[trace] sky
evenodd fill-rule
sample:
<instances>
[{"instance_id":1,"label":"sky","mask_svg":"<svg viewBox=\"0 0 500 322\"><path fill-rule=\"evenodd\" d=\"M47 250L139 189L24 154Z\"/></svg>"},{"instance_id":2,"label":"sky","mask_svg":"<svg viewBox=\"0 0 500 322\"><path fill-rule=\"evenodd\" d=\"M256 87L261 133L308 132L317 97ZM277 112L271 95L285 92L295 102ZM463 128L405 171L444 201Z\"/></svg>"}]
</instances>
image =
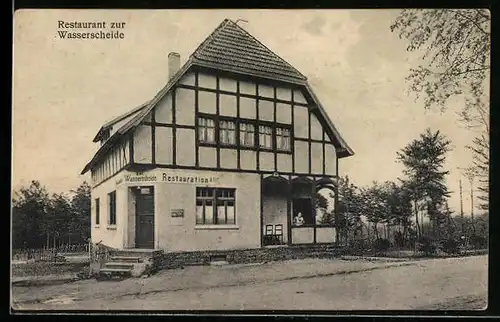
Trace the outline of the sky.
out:
<instances>
[{"instance_id":1,"label":"sky","mask_svg":"<svg viewBox=\"0 0 500 322\"><path fill-rule=\"evenodd\" d=\"M437 109L425 110L422 102L407 93L405 78L410 68L419 65L419 54L406 52L407 41L390 32L389 27L399 10L380 9L358 10L67 10L31 10L17 11L14 18L13 114L12 187L16 189L37 179L52 192L66 192L77 187L84 180L90 181L89 174L79 175L99 146L91 141L103 123L151 99L167 82L167 54L173 51L180 53L182 64L196 48L225 18L247 20L238 24L305 75L333 122L356 155L339 160L339 175L347 175L359 186L369 185L373 181L397 180L402 174L402 166L396 162L396 152L427 129L439 130L451 140L453 150L448 154L446 169L450 171L447 181L452 194L450 200L452 210L459 210L459 168L470 165L471 155L465 148L476 134L459 123L456 114L463 104L458 100L450 101L444 113ZM104 40L78 40L60 39L57 33L59 20L125 22L124 39ZM465 212L470 208L468 181L463 181Z\"/></svg>"}]
</instances>

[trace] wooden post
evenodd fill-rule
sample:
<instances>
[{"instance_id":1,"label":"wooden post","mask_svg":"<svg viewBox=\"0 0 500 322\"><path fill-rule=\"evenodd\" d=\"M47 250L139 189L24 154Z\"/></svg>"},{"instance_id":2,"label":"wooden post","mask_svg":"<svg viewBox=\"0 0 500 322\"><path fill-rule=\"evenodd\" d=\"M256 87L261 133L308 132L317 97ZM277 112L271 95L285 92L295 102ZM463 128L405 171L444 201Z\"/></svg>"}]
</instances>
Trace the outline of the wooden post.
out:
<instances>
[{"instance_id":1,"label":"wooden post","mask_svg":"<svg viewBox=\"0 0 500 322\"><path fill-rule=\"evenodd\" d=\"M461 176L459 181L460 197L460 206L461 224L461 234L464 235L464 221L463 204L462 187L462 185Z\"/></svg>"}]
</instances>

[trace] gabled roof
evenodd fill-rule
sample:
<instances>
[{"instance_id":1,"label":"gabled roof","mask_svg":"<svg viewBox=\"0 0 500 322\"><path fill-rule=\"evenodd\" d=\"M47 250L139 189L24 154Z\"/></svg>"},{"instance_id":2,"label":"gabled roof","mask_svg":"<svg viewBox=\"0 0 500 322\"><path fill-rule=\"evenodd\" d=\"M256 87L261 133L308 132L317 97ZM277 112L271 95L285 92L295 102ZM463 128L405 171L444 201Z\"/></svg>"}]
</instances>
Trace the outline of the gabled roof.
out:
<instances>
[{"instance_id":1,"label":"gabled roof","mask_svg":"<svg viewBox=\"0 0 500 322\"><path fill-rule=\"evenodd\" d=\"M149 101L148 101L135 108L130 111L115 118L109 121L102 126L97 133L93 140L93 142L97 142L100 140L100 136L104 133L103 132L109 129L115 124L126 119L134 114L147 107L149 103Z\"/></svg>"},{"instance_id":2,"label":"gabled roof","mask_svg":"<svg viewBox=\"0 0 500 322\"><path fill-rule=\"evenodd\" d=\"M342 138L330 119L304 76L289 64L266 47L231 20L225 19L217 28L195 51L180 69L157 94L152 100L121 116L105 124L103 129L131 115L131 119L122 126L101 146L92 159L80 173L83 174L90 170L117 140L132 129L139 125L146 116L155 106L192 66L198 66L258 77L295 84L305 90L318 108L320 114L325 121L337 149L337 154L340 158L350 156L354 154L352 150Z\"/></svg>"},{"instance_id":3,"label":"gabled roof","mask_svg":"<svg viewBox=\"0 0 500 322\"><path fill-rule=\"evenodd\" d=\"M292 80L303 82L308 79L287 62L277 55L233 21L225 19L201 44L192 55L196 63L205 63L216 69L230 69L236 72L274 79L289 81Z\"/></svg>"}]
</instances>

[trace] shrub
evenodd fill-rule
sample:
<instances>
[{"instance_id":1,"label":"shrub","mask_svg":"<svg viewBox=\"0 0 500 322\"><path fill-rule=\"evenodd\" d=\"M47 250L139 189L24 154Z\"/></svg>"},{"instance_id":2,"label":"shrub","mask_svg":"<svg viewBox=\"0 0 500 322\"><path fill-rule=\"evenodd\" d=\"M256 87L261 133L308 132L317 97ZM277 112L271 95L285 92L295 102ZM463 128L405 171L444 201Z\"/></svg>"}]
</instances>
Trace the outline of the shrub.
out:
<instances>
[{"instance_id":1,"label":"shrub","mask_svg":"<svg viewBox=\"0 0 500 322\"><path fill-rule=\"evenodd\" d=\"M459 249L459 242L456 240L452 238L448 238L442 242L442 247L443 251L449 254L454 254L458 253Z\"/></svg>"},{"instance_id":2,"label":"shrub","mask_svg":"<svg viewBox=\"0 0 500 322\"><path fill-rule=\"evenodd\" d=\"M383 251L381 252L386 251L390 248L391 244L389 240L387 239L380 238L376 240L375 241L373 245L374 250L378 252Z\"/></svg>"},{"instance_id":3,"label":"shrub","mask_svg":"<svg viewBox=\"0 0 500 322\"><path fill-rule=\"evenodd\" d=\"M431 238L425 236L421 236L417 241L416 246L417 246L417 250L423 252L425 256L429 256L433 255L437 253L438 247L437 243Z\"/></svg>"},{"instance_id":4,"label":"shrub","mask_svg":"<svg viewBox=\"0 0 500 322\"><path fill-rule=\"evenodd\" d=\"M472 235L470 238L470 242L471 246L475 249L482 249L487 248L487 240L485 237L478 235Z\"/></svg>"}]
</instances>

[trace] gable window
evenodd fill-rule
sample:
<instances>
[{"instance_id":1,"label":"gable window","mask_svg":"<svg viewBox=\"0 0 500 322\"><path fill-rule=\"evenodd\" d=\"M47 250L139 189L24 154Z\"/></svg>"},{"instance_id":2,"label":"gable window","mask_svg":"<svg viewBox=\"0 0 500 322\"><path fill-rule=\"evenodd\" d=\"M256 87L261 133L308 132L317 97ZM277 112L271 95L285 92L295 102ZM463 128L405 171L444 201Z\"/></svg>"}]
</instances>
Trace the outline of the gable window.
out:
<instances>
[{"instance_id":1,"label":"gable window","mask_svg":"<svg viewBox=\"0 0 500 322\"><path fill-rule=\"evenodd\" d=\"M290 140L290 130L286 128L278 127L276 129L276 141L277 149L279 150L286 151L290 151L291 147Z\"/></svg>"},{"instance_id":2,"label":"gable window","mask_svg":"<svg viewBox=\"0 0 500 322\"><path fill-rule=\"evenodd\" d=\"M198 127L199 125L198 132L198 139L200 142L211 143L215 143L215 122L213 119L207 118L199 118Z\"/></svg>"},{"instance_id":3,"label":"gable window","mask_svg":"<svg viewBox=\"0 0 500 322\"><path fill-rule=\"evenodd\" d=\"M99 225L100 223L100 202L99 198L96 198L95 201L95 225Z\"/></svg>"},{"instance_id":4,"label":"gable window","mask_svg":"<svg viewBox=\"0 0 500 322\"><path fill-rule=\"evenodd\" d=\"M240 123L239 125L240 145L250 147L254 146L254 141L255 137L254 133L255 131L255 127L253 124L245 123Z\"/></svg>"},{"instance_id":5,"label":"gable window","mask_svg":"<svg viewBox=\"0 0 500 322\"><path fill-rule=\"evenodd\" d=\"M272 149L273 147L272 140L272 136L273 130L271 126L263 125L259 125L259 145L261 148Z\"/></svg>"},{"instance_id":6,"label":"gable window","mask_svg":"<svg viewBox=\"0 0 500 322\"><path fill-rule=\"evenodd\" d=\"M221 188L208 188L196 187L196 225L235 225L235 189Z\"/></svg>"},{"instance_id":7,"label":"gable window","mask_svg":"<svg viewBox=\"0 0 500 322\"><path fill-rule=\"evenodd\" d=\"M220 142L221 144L230 145L235 145L236 143L236 129L235 122L226 120L221 120L219 126L219 130Z\"/></svg>"},{"instance_id":8,"label":"gable window","mask_svg":"<svg viewBox=\"0 0 500 322\"><path fill-rule=\"evenodd\" d=\"M116 191L114 191L108 194L108 200L109 212L108 210L109 217L108 221L109 225L116 225Z\"/></svg>"}]
</instances>

